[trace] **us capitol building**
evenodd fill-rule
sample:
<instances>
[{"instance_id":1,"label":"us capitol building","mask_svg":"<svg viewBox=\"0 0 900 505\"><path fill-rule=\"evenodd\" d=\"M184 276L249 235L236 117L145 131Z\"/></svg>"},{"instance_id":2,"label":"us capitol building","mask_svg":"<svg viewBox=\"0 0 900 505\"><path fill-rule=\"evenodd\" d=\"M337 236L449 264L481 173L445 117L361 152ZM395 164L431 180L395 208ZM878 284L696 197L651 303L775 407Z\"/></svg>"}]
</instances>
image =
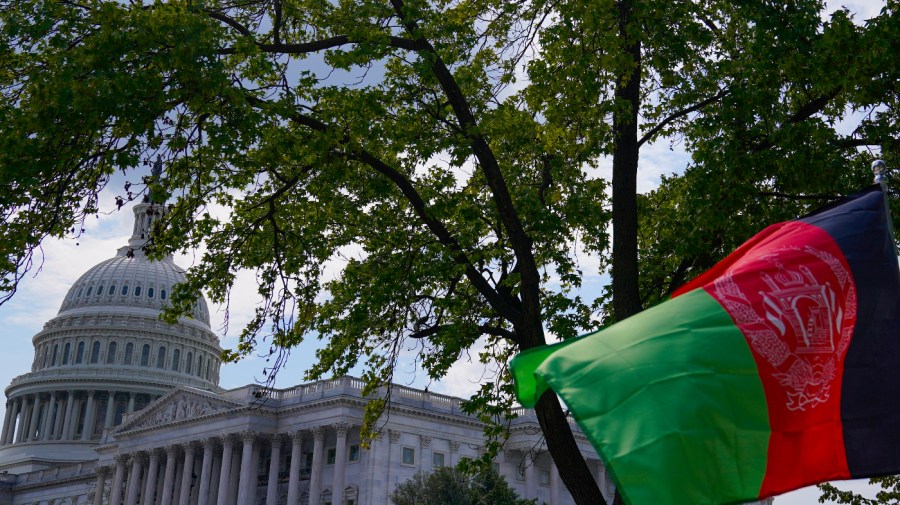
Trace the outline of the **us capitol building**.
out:
<instances>
[{"instance_id":1,"label":"us capitol building","mask_svg":"<svg viewBox=\"0 0 900 505\"><path fill-rule=\"evenodd\" d=\"M0 505L389 505L392 490L418 472L455 464L462 458L479 456L483 442L482 423L460 410L462 399L394 385L381 436L364 449L359 434L366 398L361 395L362 381L348 377L271 390L254 384L227 391L219 387L221 347L211 327L206 300L198 298L192 316L169 326L157 318L174 285L185 278L171 257L153 262L141 252L152 224L165 207L147 201L135 206L134 234L115 256L94 266L77 280L64 299L58 314L32 339L35 351L31 371L15 378L6 389L6 412L0 436ZM573 504L546 450L534 412L522 409L510 424L510 437L494 465L520 496L553 505ZM575 428L576 438L605 496L612 498L613 485L586 438Z\"/></svg>"}]
</instances>

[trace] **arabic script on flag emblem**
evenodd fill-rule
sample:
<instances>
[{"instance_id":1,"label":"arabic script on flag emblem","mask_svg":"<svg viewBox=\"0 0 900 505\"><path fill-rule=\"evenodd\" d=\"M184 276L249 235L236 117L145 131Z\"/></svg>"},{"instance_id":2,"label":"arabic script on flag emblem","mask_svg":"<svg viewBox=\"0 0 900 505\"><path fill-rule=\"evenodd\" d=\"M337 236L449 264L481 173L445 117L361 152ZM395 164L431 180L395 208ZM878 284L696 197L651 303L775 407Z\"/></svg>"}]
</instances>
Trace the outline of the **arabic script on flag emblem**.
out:
<instances>
[{"instance_id":1,"label":"arabic script on flag emblem","mask_svg":"<svg viewBox=\"0 0 900 505\"><path fill-rule=\"evenodd\" d=\"M849 345L856 318L857 303L855 286L845 265L831 253L810 246L800 247L788 246L759 252L729 270L714 282L715 296L732 316L755 352L771 366L771 374L785 393L785 405L789 411L802 411L813 408L828 401L838 368Z\"/></svg>"}]
</instances>

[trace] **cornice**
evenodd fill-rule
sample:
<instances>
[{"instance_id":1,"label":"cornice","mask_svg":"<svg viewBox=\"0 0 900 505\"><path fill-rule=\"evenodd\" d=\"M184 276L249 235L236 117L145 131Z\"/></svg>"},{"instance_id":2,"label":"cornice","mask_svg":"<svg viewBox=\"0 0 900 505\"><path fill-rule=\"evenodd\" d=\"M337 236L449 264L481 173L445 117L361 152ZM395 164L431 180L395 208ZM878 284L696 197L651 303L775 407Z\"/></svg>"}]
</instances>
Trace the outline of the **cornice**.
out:
<instances>
[{"instance_id":1,"label":"cornice","mask_svg":"<svg viewBox=\"0 0 900 505\"><path fill-rule=\"evenodd\" d=\"M169 325L157 319L144 316L126 315L117 315L105 316L97 315L93 317L72 316L64 319L65 322L76 321L76 324L68 324L56 323L56 318L47 323L32 339L33 346L39 345L49 341L88 335L97 336L130 336L131 338L156 340L168 338L199 345L207 346L217 353L221 351L218 339L211 330L203 329L181 323ZM87 325L81 322L87 320Z\"/></svg>"},{"instance_id":2,"label":"cornice","mask_svg":"<svg viewBox=\"0 0 900 505\"><path fill-rule=\"evenodd\" d=\"M113 365L101 367L83 367L79 369L65 368L47 369L35 372L31 372L15 377L5 391L8 398L18 390L25 389L32 393L31 389L52 386L40 391L46 392L72 389L65 384L82 384L74 389L83 389L96 384L100 386L95 389L106 389L111 385L127 386L133 388L154 390L152 394L159 394L172 389L184 386L196 388L216 388L216 392L224 391L212 382L186 377L182 380L177 376L171 373L167 373L163 376L156 375L163 373L155 369L124 368ZM99 372L93 374L80 372L92 370Z\"/></svg>"},{"instance_id":3,"label":"cornice","mask_svg":"<svg viewBox=\"0 0 900 505\"><path fill-rule=\"evenodd\" d=\"M40 480L13 485L12 489L14 493L20 491L50 487L56 487L62 484L82 482L89 484L96 478L96 466L97 460L91 460L82 463L84 465L75 475L52 475L54 469L48 469L41 471L28 472L20 475L28 475L43 472ZM59 463L58 461L42 459L33 459L29 462L51 466Z\"/></svg>"}]
</instances>

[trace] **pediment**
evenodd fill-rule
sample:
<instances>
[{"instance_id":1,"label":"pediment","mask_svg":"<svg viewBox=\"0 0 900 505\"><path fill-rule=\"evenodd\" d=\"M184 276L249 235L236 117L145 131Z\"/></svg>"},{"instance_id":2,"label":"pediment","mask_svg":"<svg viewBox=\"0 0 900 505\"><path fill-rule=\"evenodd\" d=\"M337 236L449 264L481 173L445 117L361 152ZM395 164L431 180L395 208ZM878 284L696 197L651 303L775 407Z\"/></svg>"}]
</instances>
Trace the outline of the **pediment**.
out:
<instances>
[{"instance_id":1,"label":"pediment","mask_svg":"<svg viewBox=\"0 0 900 505\"><path fill-rule=\"evenodd\" d=\"M245 407L242 403L227 399L206 391L187 387L181 387L165 395L122 425L115 432L120 433L144 429L202 418L222 412L229 411Z\"/></svg>"}]
</instances>

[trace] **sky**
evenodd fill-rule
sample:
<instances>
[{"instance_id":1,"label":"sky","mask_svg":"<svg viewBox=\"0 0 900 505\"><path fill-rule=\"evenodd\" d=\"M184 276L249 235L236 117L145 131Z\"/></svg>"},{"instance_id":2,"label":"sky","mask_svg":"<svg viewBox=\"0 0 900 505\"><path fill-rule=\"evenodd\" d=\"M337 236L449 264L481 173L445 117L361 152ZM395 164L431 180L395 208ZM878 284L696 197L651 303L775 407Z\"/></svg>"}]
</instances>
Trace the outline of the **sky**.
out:
<instances>
[{"instance_id":1,"label":"sky","mask_svg":"<svg viewBox=\"0 0 900 505\"><path fill-rule=\"evenodd\" d=\"M14 377L29 371L33 357L31 339L41 328L43 324L55 316L69 287L92 266L114 255L118 247L126 244L134 221L131 206L115 212L114 198L116 194L122 194L126 178L136 182L140 174L132 173L126 177L120 174L113 178L102 196L101 206L106 212L88 221L85 233L77 239L49 240L44 243L39 259L41 266L24 280L14 298L0 308L0 326L3 330L4 350L0 354L0 384L5 388ZM255 306L255 280L252 274L240 273L230 308L230 326L226 333L223 328L224 311L222 307L210 306L213 330L220 336L222 348L232 348L236 343L236 337L243 325L250 317ZM661 175L681 172L687 165L690 157L678 146L671 147L667 140L648 145L642 150L638 190L644 192L658 186ZM452 369L445 381L428 384L430 391L466 397L475 390L483 371L477 360L461 359ZM261 379L265 362L262 358L250 357L236 364L223 365L220 385L225 388L236 388ZM276 386L287 387L302 382L302 372L313 362L315 345L311 341L294 350L285 368L280 372ZM598 295L607 278L599 273L596 259L585 257L582 265L585 276L583 294L589 297ZM884 1L869 0L852 2L825 2L829 11L845 6L861 20L877 15ZM818 503L818 490L813 486L776 498L777 505L801 505ZM402 363L395 377L396 382L423 388L426 380L407 363ZM843 488L875 494L865 481L851 481L839 484ZM196 260L195 255L176 256L176 263L183 267L190 267ZM611 172L611 163L601 164L601 175L608 176ZM0 403L0 418L5 407Z\"/></svg>"}]
</instances>

